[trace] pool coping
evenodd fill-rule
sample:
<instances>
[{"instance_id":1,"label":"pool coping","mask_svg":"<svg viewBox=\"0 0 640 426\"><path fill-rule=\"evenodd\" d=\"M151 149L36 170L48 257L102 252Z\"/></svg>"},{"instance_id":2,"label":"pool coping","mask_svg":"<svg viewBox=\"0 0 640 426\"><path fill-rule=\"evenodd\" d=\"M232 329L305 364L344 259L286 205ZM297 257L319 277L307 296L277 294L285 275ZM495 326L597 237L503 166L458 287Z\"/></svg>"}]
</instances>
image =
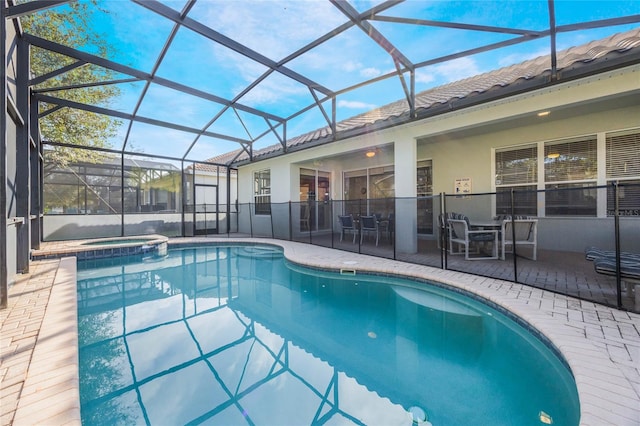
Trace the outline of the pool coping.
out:
<instances>
[{"instance_id":1,"label":"pool coping","mask_svg":"<svg viewBox=\"0 0 640 426\"><path fill-rule=\"evenodd\" d=\"M64 241L55 242L55 247L44 249L31 251L31 259L35 261L38 260L58 258L70 256L74 256L79 260L86 260L108 258L115 256L124 256L140 254L146 252L157 250L169 241L168 237L161 235L153 234L151 235L143 235L123 237L96 238L91 239ZM137 240L144 239L145 241L122 242L118 244L111 244L102 246L94 245L90 245L90 243L101 241L117 241L126 239Z\"/></svg>"},{"instance_id":2,"label":"pool coping","mask_svg":"<svg viewBox=\"0 0 640 426\"><path fill-rule=\"evenodd\" d=\"M44 424L60 424L81 425L79 383L78 335L76 275L76 257L66 257L60 259L29 366L27 376L24 382L13 420L13 426Z\"/></svg>"},{"instance_id":3,"label":"pool coping","mask_svg":"<svg viewBox=\"0 0 640 426\"><path fill-rule=\"evenodd\" d=\"M207 244L266 244L282 248L287 260L301 265L328 270L346 269L377 274L392 275L437 282L456 289L475 294L516 315L543 334L562 354L570 368L575 379L580 403L580 425L640 425L640 377L632 377L637 386L626 376L622 365L614 363L605 347L590 340L589 323L583 319L587 315L592 322L595 315L602 322L600 312L623 313L631 318L631 325L640 331L640 315L629 313L516 283L386 259L294 242L256 238L225 238L196 237L169 239L170 247ZM64 257L60 261L49 300L14 419L14 425L47 424L80 424L77 324L76 271L76 257ZM631 356L631 366L635 362L637 376L640 359L640 338L628 342L636 351ZM580 305L583 318L572 318L566 307L571 303Z\"/></svg>"}]
</instances>

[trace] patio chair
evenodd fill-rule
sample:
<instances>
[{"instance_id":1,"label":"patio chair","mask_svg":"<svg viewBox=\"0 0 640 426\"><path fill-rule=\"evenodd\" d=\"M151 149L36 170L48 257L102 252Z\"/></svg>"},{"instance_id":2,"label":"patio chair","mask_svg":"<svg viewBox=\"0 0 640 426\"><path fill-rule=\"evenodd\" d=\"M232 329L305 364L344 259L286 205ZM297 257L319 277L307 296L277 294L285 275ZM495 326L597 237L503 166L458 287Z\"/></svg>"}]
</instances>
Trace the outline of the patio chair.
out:
<instances>
[{"instance_id":1,"label":"patio chair","mask_svg":"<svg viewBox=\"0 0 640 426\"><path fill-rule=\"evenodd\" d=\"M450 253L455 254L463 254L460 251L456 252L453 251L453 244L457 244L460 248L464 247L465 260L477 260L498 259L499 237L499 230L471 230L469 224L468 219L447 219L448 226ZM475 252L480 254L487 244L492 244L491 250L493 250L489 256L470 257L469 254L472 247L476 250Z\"/></svg>"},{"instance_id":2,"label":"patio chair","mask_svg":"<svg viewBox=\"0 0 640 426\"><path fill-rule=\"evenodd\" d=\"M391 244L393 242L394 222L394 213L389 213L388 217L383 217L382 214L375 213L374 216L376 217L378 224L378 232L381 237L384 237L386 233L386 237Z\"/></svg>"},{"instance_id":3,"label":"patio chair","mask_svg":"<svg viewBox=\"0 0 640 426\"><path fill-rule=\"evenodd\" d=\"M340 241L341 243L346 233L353 233L353 243L355 243L356 236L357 232L354 219L352 215L340 215L338 216L341 228Z\"/></svg>"},{"instance_id":4,"label":"patio chair","mask_svg":"<svg viewBox=\"0 0 640 426\"><path fill-rule=\"evenodd\" d=\"M309 231L310 229L310 206L307 204L301 204L300 207L301 211L300 212L300 230L303 231Z\"/></svg>"},{"instance_id":5,"label":"patio chair","mask_svg":"<svg viewBox=\"0 0 640 426\"><path fill-rule=\"evenodd\" d=\"M615 261L616 257L616 250L605 250L599 249L595 247L590 247L585 250L585 256L586 260L592 261L601 258L607 258ZM620 259L623 261L628 261L640 263L640 253L634 253L622 251L620 253Z\"/></svg>"},{"instance_id":6,"label":"patio chair","mask_svg":"<svg viewBox=\"0 0 640 426\"><path fill-rule=\"evenodd\" d=\"M626 293L628 297L633 297L634 288L635 286L635 307L640 308L640 292L637 287L640 286L640 261L630 260L620 260L620 274L621 282L626 286ZM595 271L600 274L612 276L617 276L617 269L616 260L606 257L601 257L593 260Z\"/></svg>"},{"instance_id":7,"label":"patio chair","mask_svg":"<svg viewBox=\"0 0 640 426\"><path fill-rule=\"evenodd\" d=\"M390 242L393 243L393 238L395 230L395 214L391 212L388 216L386 223L386 228L388 236Z\"/></svg>"},{"instance_id":8,"label":"patio chair","mask_svg":"<svg viewBox=\"0 0 640 426\"><path fill-rule=\"evenodd\" d=\"M360 243L362 244L364 236L369 234L374 233L376 238L376 246L378 246L379 240L380 230L378 225L378 221L377 216L374 215L370 216L360 216Z\"/></svg>"},{"instance_id":9,"label":"patio chair","mask_svg":"<svg viewBox=\"0 0 640 426\"><path fill-rule=\"evenodd\" d=\"M448 212L446 213L440 213L438 216L438 235L437 246L440 250L441 247L446 247L446 241L445 236L449 235L449 228L448 219L464 219L464 216L458 214L454 212ZM449 241L449 253L456 254L452 249L452 245Z\"/></svg>"},{"instance_id":10,"label":"patio chair","mask_svg":"<svg viewBox=\"0 0 640 426\"><path fill-rule=\"evenodd\" d=\"M501 253L501 259L505 261L505 255L507 252L507 247L510 246L512 250L508 253L513 253L516 247L522 247L526 246L532 248L532 256L529 258L536 261L537 257L537 219L507 219L502 222L501 231L502 246Z\"/></svg>"}]
</instances>

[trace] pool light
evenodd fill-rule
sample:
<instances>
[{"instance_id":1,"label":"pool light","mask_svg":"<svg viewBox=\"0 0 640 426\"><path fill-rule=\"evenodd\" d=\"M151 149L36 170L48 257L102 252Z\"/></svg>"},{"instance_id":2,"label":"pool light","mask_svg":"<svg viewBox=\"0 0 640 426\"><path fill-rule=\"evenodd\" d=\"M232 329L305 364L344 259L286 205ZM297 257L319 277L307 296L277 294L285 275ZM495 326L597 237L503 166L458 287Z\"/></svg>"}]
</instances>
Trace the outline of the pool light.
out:
<instances>
[{"instance_id":1,"label":"pool light","mask_svg":"<svg viewBox=\"0 0 640 426\"><path fill-rule=\"evenodd\" d=\"M551 416L547 413L543 411L540 411L539 414L539 419L541 423L549 425L553 423L553 420Z\"/></svg>"}]
</instances>

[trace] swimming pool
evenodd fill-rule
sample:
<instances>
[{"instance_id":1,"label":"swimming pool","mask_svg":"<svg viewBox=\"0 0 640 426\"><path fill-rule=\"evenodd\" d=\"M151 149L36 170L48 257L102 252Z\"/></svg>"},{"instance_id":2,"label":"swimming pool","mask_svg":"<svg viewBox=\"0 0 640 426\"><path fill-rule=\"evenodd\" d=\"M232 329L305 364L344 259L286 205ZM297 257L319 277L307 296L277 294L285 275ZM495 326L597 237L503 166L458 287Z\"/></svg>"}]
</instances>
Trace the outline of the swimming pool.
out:
<instances>
[{"instance_id":1,"label":"swimming pool","mask_svg":"<svg viewBox=\"0 0 640 426\"><path fill-rule=\"evenodd\" d=\"M504 314L469 297L434 286L383 276L348 276L302 268L286 263L280 250L258 246L221 246L171 249L163 259L136 258L78 263L78 300L82 418L84 424L142 423L159 424L412 424L412 412L417 423L448 424L578 424L579 408L574 378L553 351Z\"/></svg>"}]
</instances>

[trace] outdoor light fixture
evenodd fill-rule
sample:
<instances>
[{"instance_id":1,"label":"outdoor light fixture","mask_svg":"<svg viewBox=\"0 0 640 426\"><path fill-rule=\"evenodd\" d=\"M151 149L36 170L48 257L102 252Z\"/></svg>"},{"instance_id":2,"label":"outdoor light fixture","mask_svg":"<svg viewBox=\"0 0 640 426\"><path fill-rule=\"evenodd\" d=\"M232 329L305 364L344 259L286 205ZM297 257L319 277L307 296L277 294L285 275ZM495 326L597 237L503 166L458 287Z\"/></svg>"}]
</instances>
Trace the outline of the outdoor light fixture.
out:
<instances>
[{"instance_id":1,"label":"outdoor light fixture","mask_svg":"<svg viewBox=\"0 0 640 426\"><path fill-rule=\"evenodd\" d=\"M551 153L547 154L547 158L551 159L555 159L559 157L560 155L559 153L555 152L556 153Z\"/></svg>"},{"instance_id":2,"label":"outdoor light fixture","mask_svg":"<svg viewBox=\"0 0 640 426\"><path fill-rule=\"evenodd\" d=\"M365 157L371 158L375 156L376 155L376 151L374 150L371 150L367 151L365 155L367 156Z\"/></svg>"},{"instance_id":3,"label":"outdoor light fixture","mask_svg":"<svg viewBox=\"0 0 640 426\"><path fill-rule=\"evenodd\" d=\"M546 116L550 114L550 111L542 111L537 113L537 116L542 117Z\"/></svg>"}]
</instances>

